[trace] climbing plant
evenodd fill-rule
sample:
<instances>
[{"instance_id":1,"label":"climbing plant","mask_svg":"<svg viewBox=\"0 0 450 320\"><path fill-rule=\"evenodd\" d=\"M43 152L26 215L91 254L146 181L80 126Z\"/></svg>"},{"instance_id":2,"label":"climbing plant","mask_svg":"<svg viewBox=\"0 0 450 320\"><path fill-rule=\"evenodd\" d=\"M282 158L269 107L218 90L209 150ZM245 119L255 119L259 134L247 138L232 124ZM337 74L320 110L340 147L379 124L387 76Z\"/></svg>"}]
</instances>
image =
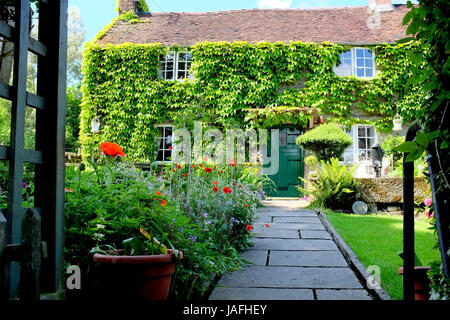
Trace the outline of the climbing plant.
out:
<instances>
[{"instance_id":1,"label":"climbing plant","mask_svg":"<svg viewBox=\"0 0 450 320\"><path fill-rule=\"evenodd\" d=\"M155 124L166 122L189 125L193 120L199 120L223 127L244 127L251 126L266 127L275 126L285 121L286 117L297 124L304 125L313 114L302 110L313 109L343 124L363 122L375 125L379 131L390 131L392 127L392 118L398 111L406 121L413 119L422 112L426 94L420 86L413 86L405 91L404 84L411 75L411 65L407 52L423 50L416 42L400 44L382 44L371 48L375 53L375 60L379 74L370 80L336 76L332 68L339 62L339 54L349 47L328 43L323 44L296 42L287 43L207 42L199 43L187 49L179 46L164 47L159 44L135 44L127 43L116 45L98 43L112 24L85 47L83 69L85 75L83 85L83 102L81 118L81 134L82 152L84 156L93 155L100 141L113 141L121 144L132 159L148 162L153 161L155 147ZM194 59L191 69L194 79L181 81L164 81L158 77L160 56L168 52L190 50ZM363 120L355 116L361 111L381 115L383 119L376 121ZM90 123L94 117L99 117L102 123L101 132L96 134L90 132ZM135 23L138 19L130 13L117 19L112 23Z\"/></svg>"}]
</instances>

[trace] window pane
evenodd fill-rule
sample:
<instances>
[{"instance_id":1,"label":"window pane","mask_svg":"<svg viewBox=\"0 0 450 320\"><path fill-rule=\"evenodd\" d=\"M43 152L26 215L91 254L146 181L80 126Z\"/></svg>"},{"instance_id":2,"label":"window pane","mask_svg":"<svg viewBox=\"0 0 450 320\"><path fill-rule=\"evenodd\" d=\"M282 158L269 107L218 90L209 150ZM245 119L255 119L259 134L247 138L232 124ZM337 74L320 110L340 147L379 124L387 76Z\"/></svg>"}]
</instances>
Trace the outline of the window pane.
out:
<instances>
[{"instance_id":1,"label":"window pane","mask_svg":"<svg viewBox=\"0 0 450 320\"><path fill-rule=\"evenodd\" d=\"M159 150L156 158L156 161L164 161L164 152L161 150Z\"/></svg>"},{"instance_id":2,"label":"window pane","mask_svg":"<svg viewBox=\"0 0 450 320\"><path fill-rule=\"evenodd\" d=\"M359 126L358 129L358 137L365 137L366 135L365 127L361 126Z\"/></svg>"},{"instance_id":3,"label":"window pane","mask_svg":"<svg viewBox=\"0 0 450 320\"><path fill-rule=\"evenodd\" d=\"M372 68L373 67L373 63L372 59L365 59L365 66L369 68Z\"/></svg>"},{"instance_id":4,"label":"window pane","mask_svg":"<svg viewBox=\"0 0 450 320\"><path fill-rule=\"evenodd\" d=\"M173 72L171 71L169 72L167 72L166 75L166 79L168 80L172 80L173 78Z\"/></svg>"},{"instance_id":5,"label":"window pane","mask_svg":"<svg viewBox=\"0 0 450 320\"><path fill-rule=\"evenodd\" d=\"M367 58L372 57L372 54L370 50L368 49L364 49L364 56Z\"/></svg>"},{"instance_id":6,"label":"window pane","mask_svg":"<svg viewBox=\"0 0 450 320\"><path fill-rule=\"evenodd\" d=\"M178 65L178 69L179 71L183 71L186 70L186 63L184 62L179 62Z\"/></svg>"},{"instance_id":7,"label":"window pane","mask_svg":"<svg viewBox=\"0 0 450 320\"><path fill-rule=\"evenodd\" d=\"M361 161L368 160L367 156L367 152L364 150L363 151L359 151L359 159L357 160Z\"/></svg>"},{"instance_id":8,"label":"window pane","mask_svg":"<svg viewBox=\"0 0 450 320\"><path fill-rule=\"evenodd\" d=\"M180 80L187 78L185 76L185 71L180 71L179 70L177 79Z\"/></svg>"},{"instance_id":9,"label":"window pane","mask_svg":"<svg viewBox=\"0 0 450 320\"><path fill-rule=\"evenodd\" d=\"M374 139L375 135L375 131L374 127L367 127L367 136L369 137L373 137Z\"/></svg>"},{"instance_id":10,"label":"window pane","mask_svg":"<svg viewBox=\"0 0 450 320\"><path fill-rule=\"evenodd\" d=\"M341 60L344 59L350 59L351 61L351 52L350 50L346 52L340 54Z\"/></svg>"},{"instance_id":11,"label":"window pane","mask_svg":"<svg viewBox=\"0 0 450 320\"><path fill-rule=\"evenodd\" d=\"M356 49L356 57L359 58L363 58L364 56L364 49Z\"/></svg>"},{"instance_id":12,"label":"window pane","mask_svg":"<svg viewBox=\"0 0 450 320\"><path fill-rule=\"evenodd\" d=\"M359 141L358 144L358 149L366 149L367 145L366 144L366 139L362 138L359 138L358 141Z\"/></svg>"},{"instance_id":13,"label":"window pane","mask_svg":"<svg viewBox=\"0 0 450 320\"><path fill-rule=\"evenodd\" d=\"M364 77L364 69L360 68L358 68L357 71L357 77Z\"/></svg>"},{"instance_id":14,"label":"window pane","mask_svg":"<svg viewBox=\"0 0 450 320\"><path fill-rule=\"evenodd\" d=\"M172 127L168 126L163 128L165 128L165 136L168 137L172 135Z\"/></svg>"},{"instance_id":15,"label":"window pane","mask_svg":"<svg viewBox=\"0 0 450 320\"><path fill-rule=\"evenodd\" d=\"M376 140L373 139L367 139L367 149L371 149L374 145L374 141Z\"/></svg>"},{"instance_id":16,"label":"window pane","mask_svg":"<svg viewBox=\"0 0 450 320\"><path fill-rule=\"evenodd\" d=\"M373 77L373 70L371 69L366 69L366 77Z\"/></svg>"},{"instance_id":17,"label":"window pane","mask_svg":"<svg viewBox=\"0 0 450 320\"><path fill-rule=\"evenodd\" d=\"M364 67L364 59L357 59L357 67Z\"/></svg>"}]
</instances>

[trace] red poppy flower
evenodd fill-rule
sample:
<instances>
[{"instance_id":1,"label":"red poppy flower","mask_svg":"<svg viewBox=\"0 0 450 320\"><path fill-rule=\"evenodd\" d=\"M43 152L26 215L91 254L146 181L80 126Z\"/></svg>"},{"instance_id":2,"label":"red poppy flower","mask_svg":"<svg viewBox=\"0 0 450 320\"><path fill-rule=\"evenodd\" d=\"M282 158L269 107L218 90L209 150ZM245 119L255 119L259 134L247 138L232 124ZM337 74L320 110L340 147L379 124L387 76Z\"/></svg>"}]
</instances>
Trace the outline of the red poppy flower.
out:
<instances>
[{"instance_id":1,"label":"red poppy flower","mask_svg":"<svg viewBox=\"0 0 450 320\"><path fill-rule=\"evenodd\" d=\"M176 167L177 169L181 169L181 165L179 164L177 164Z\"/></svg>"},{"instance_id":2,"label":"red poppy flower","mask_svg":"<svg viewBox=\"0 0 450 320\"><path fill-rule=\"evenodd\" d=\"M210 173L212 172L212 169L208 167L206 167L205 170L205 172Z\"/></svg>"},{"instance_id":3,"label":"red poppy flower","mask_svg":"<svg viewBox=\"0 0 450 320\"><path fill-rule=\"evenodd\" d=\"M225 194L233 192L232 191L232 189L228 187L224 187L223 190L223 191Z\"/></svg>"},{"instance_id":4,"label":"red poppy flower","mask_svg":"<svg viewBox=\"0 0 450 320\"><path fill-rule=\"evenodd\" d=\"M176 172L176 169L172 169L173 172Z\"/></svg>"},{"instance_id":5,"label":"red poppy flower","mask_svg":"<svg viewBox=\"0 0 450 320\"><path fill-rule=\"evenodd\" d=\"M242 185L240 185L237 187L242 189L243 188Z\"/></svg>"},{"instance_id":6,"label":"red poppy flower","mask_svg":"<svg viewBox=\"0 0 450 320\"><path fill-rule=\"evenodd\" d=\"M159 196L161 196L161 192L160 191L156 191L155 194Z\"/></svg>"},{"instance_id":7,"label":"red poppy flower","mask_svg":"<svg viewBox=\"0 0 450 320\"><path fill-rule=\"evenodd\" d=\"M265 225L267 228L271 228L270 225L266 224Z\"/></svg>"},{"instance_id":8,"label":"red poppy flower","mask_svg":"<svg viewBox=\"0 0 450 320\"><path fill-rule=\"evenodd\" d=\"M104 142L100 144L100 148L105 155L114 157L118 156L125 157L125 155L123 152L122 148L118 145L114 143L108 142Z\"/></svg>"},{"instance_id":9,"label":"red poppy flower","mask_svg":"<svg viewBox=\"0 0 450 320\"><path fill-rule=\"evenodd\" d=\"M219 187L213 187L213 189L212 189L214 193L217 193L219 189L217 188Z\"/></svg>"},{"instance_id":10,"label":"red poppy flower","mask_svg":"<svg viewBox=\"0 0 450 320\"><path fill-rule=\"evenodd\" d=\"M167 148L170 150L171 150L174 148L172 147Z\"/></svg>"},{"instance_id":11,"label":"red poppy flower","mask_svg":"<svg viewBox=\"0 0 450 320\"><path fill-rule=\"evenodd\" d=\"M235 166L236 164L237 163L233 160L229 160L229 164L232 166Z\"/></svg>"},{"instance_id":12,"label":"red poppy flower","mask_svg":"<svg viewBox=\"0 0 450 320\"><path fill-rule=\"evenodd\" d=\"M192 164L192 168L195 168L196 167L195 163L193 166Z\"/></svg>"},{"instance_id":13,"label":"red poppy flower","mask_svg":"<svg viewBox=\"0 0 450 320\"><path fill-rule=\"evenodd\" d=\"M251 225L247 224L246 227L247 231L249 232L253 229Z\"/></svg>"},{"instance_id":14,"label":"red poppy flower","mask_svg":"<svg viewBox=\"0 0 450 320\"><path fill-rule=\"evenodd\" d=\"M161 206L165 207L167 205L167 201L163 199L161 199L160 202L161 202Z\"/></svg>"},{"instance_id":15,"label":"red poppy flower","mask_svg":"<svg viewBox=\"0 0 450 320\"><path fill-rule=\"evenodd\" d=\"M247 204L243 207L248 207L250 205L248 204Z\"/></svg>"},{"instance_id":16,"label":"red poppy flower","mask_svg":"<svg viewBox=\"0 0 450 320\"><path fill-rule=\"evenodd\" d=\"M214 186L215 185L218 185L218 182L217 181L213 181Z\"/></svg>"}]
</instances>

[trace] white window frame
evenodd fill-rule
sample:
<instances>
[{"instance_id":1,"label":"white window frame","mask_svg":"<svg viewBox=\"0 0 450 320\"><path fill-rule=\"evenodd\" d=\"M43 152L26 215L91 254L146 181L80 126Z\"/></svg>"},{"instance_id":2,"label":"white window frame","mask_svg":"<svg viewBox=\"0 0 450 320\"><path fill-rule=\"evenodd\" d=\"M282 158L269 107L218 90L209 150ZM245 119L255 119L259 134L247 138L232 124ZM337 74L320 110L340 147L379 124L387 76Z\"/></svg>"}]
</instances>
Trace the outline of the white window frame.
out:
<instances>
[{"instance_id":1,"label":"white window frame","mask_svg":"<svg viewBox=\"0 0 450 320\"><path fill-rule=\"evenodd\" d=\"M352 126L349 135L352 139L352 145L345 150L352 148L352 157L353 157L352 161L342 161L341 164L348 163L358 166L356 173L356 177L371 177L375 175L373 168L371 167L372 163L371 158L369 153L367 160L359 160L359 150L365 150L371 152L371 147L379 142L378 134L375 127L371 125L363 124L356 124ZM365 148L367 149L359 149L359 136L358 132L360 127L369 127L373 128L374 136L368 138L374 139L373 145ZM367 138L367 135L364 137Z\"/></svg>"},{"instance_id":2,"label":"white window frame","mask_svg":"<svg viewBox=\"0 0 450 320\"><path fill-rule=\"evenodd\" d=\"M174 127L172 124L168 123L165 123L161 124L155 125L155 128L163 128L163 135L164 136L160 137L158 132L158 136L155 137L155 141L157 145L157 148L155 157L156 163L168 163L172 162L173 149L175 148L174 139L173 137ZM172 149L165 148L165 141L162 149L160 147L160 143L161 139L168 139L165 135L165 128L169 127L172 129L171 142ZM166 151L170 151L171 154L170 158L172 159L170 160L157 160L158 153L162 150L163 151L163 159L164 159L164 155Z\"/></svg>"},{"instance_id":3,"label":"white window frame","mask_svg":"<svg viewBox=\"0 0 450 320\"><path fill-rule=\"evenodd\" d=\"M160 66L159 75L161 79L169 81L178 81L180 82L186 80L186 79L191 80L193 79L193 74L188 70L179 70L178 65L180 61L180 54L191 54L191 60L183 60L182 62L186 61L192 64L193 59L192 58L192 51L185 51L172 51L168 52L164 58L160 62ZM170 55L173 59L173 69L167 69L167 59ZM184 72L184 76L182 79L178 79L178 72ZM172 78L166 78L167 72L172 72Z\"/></svg>"},{"instance_id":4,"label":"white window frame","mask_svg":"<svg viewBox=\"0 0 450 320\"><path fill-rule=\"evenodd\" d=\"M377 72L375 64L375 54L374 50L370 48L360 47L354 47L349 50L351 53L352 68L351 75L355 76L356 78L363 79L371 79L375 77ZM357 67L357 62L356 51L359 49L366 50L370 50L371 52L371 56L372 68L373 72L371 77L367 77L365 76L363 77L357 76L357 69L359 69L362 67ZM340 64L334 66L334 72L339 69ZM363 69L371 69L364 66ZM366 59L365 57L362 59Z\"/></svg>"}]
</instances>

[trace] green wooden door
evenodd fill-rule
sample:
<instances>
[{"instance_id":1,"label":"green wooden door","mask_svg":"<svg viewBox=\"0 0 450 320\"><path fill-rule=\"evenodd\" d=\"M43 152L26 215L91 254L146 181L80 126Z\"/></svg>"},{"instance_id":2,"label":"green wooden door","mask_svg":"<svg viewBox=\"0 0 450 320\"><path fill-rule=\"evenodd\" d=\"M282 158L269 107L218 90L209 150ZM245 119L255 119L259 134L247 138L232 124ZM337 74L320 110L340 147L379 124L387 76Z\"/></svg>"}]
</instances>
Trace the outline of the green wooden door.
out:
<instances>
[{"instance_id":1,"label":"green wooden door","mask_svg":"<svg viewBox=\"0 0 450 320\"><path fill-rule=\"evenodd\" d=\"M268 177L276 184L271 188L267 188L266 193L268 196L275 197L297 197L302 196L298 190L297 187L301 182L299 177L303 177L304 172L303 153L296 143L296 138L302 133L300 129L292 127L289 127L280 129L279 136L279 169L278 173Z\"/></svg>"}]
</instances>

